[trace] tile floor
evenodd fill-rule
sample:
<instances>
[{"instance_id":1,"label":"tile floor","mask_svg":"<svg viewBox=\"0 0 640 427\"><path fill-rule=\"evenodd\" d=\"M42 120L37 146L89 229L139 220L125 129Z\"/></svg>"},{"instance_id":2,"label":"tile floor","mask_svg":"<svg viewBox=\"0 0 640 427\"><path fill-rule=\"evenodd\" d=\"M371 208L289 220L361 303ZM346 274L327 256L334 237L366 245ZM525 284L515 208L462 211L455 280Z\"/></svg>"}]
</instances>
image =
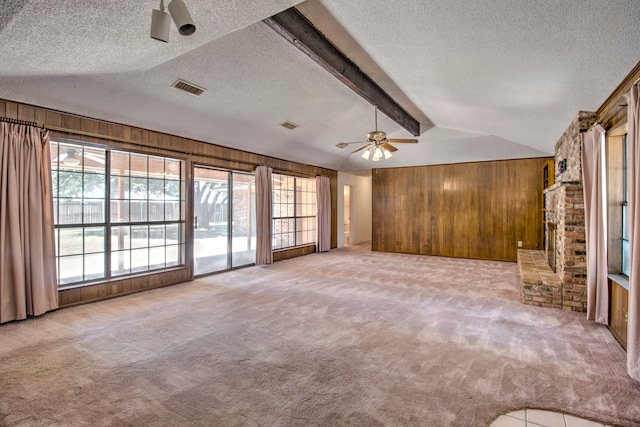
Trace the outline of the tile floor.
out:
<instances>
[{"instance_id":1,"label":"tile floor","mask_svg":"<svg viewBox=\"0 0 640 427\"><path fill-rule=\"evenodd\" d=\"M491 427L582 427L610 427L602 424L566 414L536 409L523 409L499 416L491 425Z\"/></svg>"}]
</instances>

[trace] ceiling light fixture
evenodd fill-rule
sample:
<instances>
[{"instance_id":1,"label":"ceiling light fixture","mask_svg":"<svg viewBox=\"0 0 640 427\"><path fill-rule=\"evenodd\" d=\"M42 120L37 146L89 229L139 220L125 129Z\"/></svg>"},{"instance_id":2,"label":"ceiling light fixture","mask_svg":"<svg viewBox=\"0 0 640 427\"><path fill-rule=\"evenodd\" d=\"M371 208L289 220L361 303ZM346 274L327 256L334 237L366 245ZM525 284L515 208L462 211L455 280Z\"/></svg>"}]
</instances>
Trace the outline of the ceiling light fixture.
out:
<instances>
[{"instance_id":1,"label":"ceiling light fixture","mask_svg":"<svg viewBox=\"0 0 640 427\"><path fill-rule=\"evenodd\" d=\"M371 158L372 161L379 161L383 158L388 159L392 157L392 153L386 148L382 146L382 144L373 142L370 146L366 148L361 157L366 160L368 160Z\"/></svg>"},{"instance_id":2,"label":"ceiling light fixture","mask_svg":"<svg viewBox=\"0 0 640 427\"><path fill-rule=\"evenodd\" d=\"M67 166L76 166L80 164L80 159L79 159L75 156L76 152L76 150L71 148L69 148L66 153L62 160L62 163Z\"/></svg>"},{"instance_id":3,"label":"ceiling light fixture","mask_svg":"<svg viewBox=\"0 0 640 427\"><path fill-rule=\"evenodd\" d=\"M196 30L194 22L183 0L172 0L168 7L169 12L180 34L186 36L192 35ZM169 14L165 12L164 0L160 0L160 9L152 9L152 15L151 30L150 34L151 38L165 42L169 42L170 19Z\"/></svg>"},{"instance_id":4,"label":"ceiling light fixture","mask_svg":"<svg viewBox=\"0 0 640 427\"><path fill-rule=\"evenodd\" d=\"M384 159L390 159L393 152L398 150L390 143L417 143L418 139L399 139L395 138L389 139L384 131L378 130L377 107L375 109L375 130L367 134L367 139L364 141L342 142L335 145L340 148L345 148L352 144L360 144L365 143L360 147L351 153L356 153L364 150L361 156L364 160L380 161L384 156Z\"/></svg>"}]
</instances>

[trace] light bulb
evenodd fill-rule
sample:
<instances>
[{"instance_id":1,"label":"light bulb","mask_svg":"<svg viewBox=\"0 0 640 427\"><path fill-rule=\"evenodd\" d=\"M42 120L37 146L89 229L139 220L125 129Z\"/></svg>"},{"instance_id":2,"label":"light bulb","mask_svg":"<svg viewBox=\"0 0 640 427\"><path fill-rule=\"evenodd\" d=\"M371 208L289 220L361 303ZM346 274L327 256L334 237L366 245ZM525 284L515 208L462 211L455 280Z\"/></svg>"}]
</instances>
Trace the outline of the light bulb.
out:
<instances>
[{"instance_id":1,"label":"light bulb","mask_svg":"<svg viewBox=\"0 0 640 427\"><path fill-rule=\"evenodd\" d=\"M390 151L388 149L384 149L383 151L384 153L385 159L390 159L388 158L392 157L392 155Z\"/></svg>"},{"instance_id":2,"label":"light bulb","mask_svg":"<svg viewBox=\"0 0 640 427\"><path fill-rule=\"evenodd\" d=\"M368 148L363 152L362 157L363 159L368 160L369 160L370 154L370 149Z\"/></svg>"}]
</instances>

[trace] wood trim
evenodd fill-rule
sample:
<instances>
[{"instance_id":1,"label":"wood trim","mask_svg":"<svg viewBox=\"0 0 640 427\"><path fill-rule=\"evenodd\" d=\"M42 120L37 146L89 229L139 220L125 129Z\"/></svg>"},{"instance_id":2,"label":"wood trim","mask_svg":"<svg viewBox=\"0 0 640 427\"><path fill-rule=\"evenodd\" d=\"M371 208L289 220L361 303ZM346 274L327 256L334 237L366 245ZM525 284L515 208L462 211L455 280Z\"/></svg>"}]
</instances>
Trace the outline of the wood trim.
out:
<instances>
[{"instance_id":1,"label":"wood trim","mask_svg":"<svg viewBox=\"0 0 640 427\"><path fill-rule=\"evenodd\" d=\"M58 291L59 299L59 308L65 308L81 304L103 300L139 292L168 286L184 282L191 280L189 268L183 267L178 269L128 277L121 279L116 279L91 285L62 289Z\"/></svg>"},{"instance_id":2,"label":"wood trim","mask_svg":"<svg viewBox=\"0 0 640 427\"><path fill-rule=\"evenodd\" d=\"M316 245L306 245L304 246L299 246L292 248L286 248L281 250L277 250L273 252L273 261L276 262L305 255L311 254L316 252Z\"/></svg>"},{"instance_id":3,"label":"wood trim","mask_svg":"<svg viewBox=\"0 0 640 427\"><path fill-rule=\"evenodd\" d=\"M598 122L602 124L605 129L609 129L618 125L621 121L626 120L626 102L621 102L624 94L628 92L634 84L638 82L640 78L640 60L631 71L599 108L597 111L598 117Z\"/></svg>"},{"instance_id":4,"label":"wood trim","mask_svg":"<svg viewBox=\"0 0 640 427\"><path fill-rule=\"evenodd\" d=\"M363 98L375 106L397 123L415 136L420 135L420 123L405 110L353 62L347 57L328 39L303 15L296 8L292 7L262 21L295 46L339 80Z\"/></svg>"}]
</instances>

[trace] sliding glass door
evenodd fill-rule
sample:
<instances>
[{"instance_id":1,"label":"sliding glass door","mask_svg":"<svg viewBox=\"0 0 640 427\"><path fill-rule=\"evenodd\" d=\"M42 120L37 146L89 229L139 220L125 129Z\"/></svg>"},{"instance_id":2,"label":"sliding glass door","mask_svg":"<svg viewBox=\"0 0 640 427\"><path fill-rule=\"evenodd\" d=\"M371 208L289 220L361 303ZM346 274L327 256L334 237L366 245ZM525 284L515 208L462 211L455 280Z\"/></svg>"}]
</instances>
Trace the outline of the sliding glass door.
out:
<instances>
[{"instance_id":1,"label":"sliding glass door","mask_svg":"<svg viewBox=\"0 0 640 427\"><path fill-rule=\"evenodd\" d=\"M232 238L231 245L231 263L230 267L235 267L247 265L255 263L256 252L256 227L255 204L255 178L253 174L243 174L234 172L232 176L233 200L231 212L233 221L231 231Z\"/></svg>"},{"instance_id":2,"label":"sliding glass door","mask_svg":"<svg viewBox=\"0 0 640 427\"><path fill-rule=\"evenodd\" d=\"M199 276L255 263L255 185L253 175L200 167L194 167L194 275Z\"/></svg>"}]
</instances>

